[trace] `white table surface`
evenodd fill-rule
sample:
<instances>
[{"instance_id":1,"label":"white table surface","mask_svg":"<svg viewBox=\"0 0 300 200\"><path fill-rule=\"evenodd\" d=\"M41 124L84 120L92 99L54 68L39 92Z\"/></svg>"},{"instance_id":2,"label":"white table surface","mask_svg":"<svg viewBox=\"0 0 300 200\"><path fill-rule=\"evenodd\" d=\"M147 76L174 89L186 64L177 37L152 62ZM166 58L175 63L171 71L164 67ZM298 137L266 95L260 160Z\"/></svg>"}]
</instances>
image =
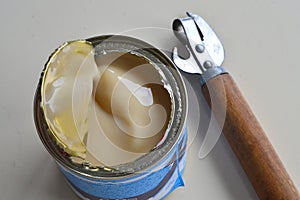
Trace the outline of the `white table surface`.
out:
<instances>
[{"instance_id":1,"label":"white table surface","mask_svg":"<svg viewBox=\"0 0 300 200\"><path fill-rule=\"evenodd\" d=\"M1 64L0 81L1 96L0 103L0 128L1 132L0 147L0 199L7 200L23 199L28 200L77 199L66 183L39 139L33 121L33 98L41 70L51 52L65 41L110 33L122 33L135 36L151 43L164 50L170 51L178 42L170 29L173 19L184 15L186 11L194 12L204 17L219 35L226 49L226 57L223 65L231 72L258 118L296 185L300 189L300 141L299 127L300 105L299 78L300 70L298 66L300 39L300 1L292 0L281 1L277 0L229 0L191 1L159 0L145 1L138 0L120 1L115 0L105 1L96 0L38 1L0 0L0 60ZM203 160L197 157L203 135L201 127L195 140L190 141L186 170L183 177L186 185L172 193L167 200L190 199L220 199L224 200L257 199L257 196L226 141L222 136L212 151ZM201 119L205 120L208 110L200 95L199 108L194 95L189 106L200 109ZM196 93L200 93L197 76L187 76ZM190 119L190 123L196 125L197 121Z\"/></svg>"}]
</instances>

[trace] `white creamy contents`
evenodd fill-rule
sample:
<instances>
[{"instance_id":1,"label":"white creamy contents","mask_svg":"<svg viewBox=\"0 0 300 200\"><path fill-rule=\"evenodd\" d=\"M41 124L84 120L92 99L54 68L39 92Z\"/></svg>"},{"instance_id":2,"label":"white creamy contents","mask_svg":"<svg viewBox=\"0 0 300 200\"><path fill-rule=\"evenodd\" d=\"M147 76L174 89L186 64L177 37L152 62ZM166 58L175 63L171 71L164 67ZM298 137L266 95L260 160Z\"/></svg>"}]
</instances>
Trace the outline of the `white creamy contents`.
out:
<instances>
[{"instance_id":1,"label":"white creamy contents","mask_svg":"<svg viewBox=\"0 0 300 200\"><path fill-rule=\"evenodd\" d=\"M99 125L98 127L92 126L92 129L98 128L98 131L90 129L87 141L87 147L89 152L97 159L110 166L132 161L151 150L157 145L164 135L170 119L171 107L171 99L170 95L161 82L161 78L157 70L144 58L128 53L111 53L96 57L96 62L101 73L101 77L95 84L95 101L94 114ZM101 141L101 145L96 141Z\"/></svg>"},{"instance_id":2,"label":"white creamy contents","mask_svg":"<svg viewBox=\"0 0 300 200\"><path fill-rule=\"evenodd\" d=\"M153 149L163 137L168 126L171 114L171 97L169 93L164 87L157 69L144 58L130 53L113 52L98 56L94 58L93 48L91 44L81 41L77 41L68 44L60 48L53 56L48 64L42 90L42 102L47 122L58 144L64 148L72 157L73 161L79 163L87 162L93 165L104 165L111 166L129 162L134 160Z\"/></svg>"}]
</instances>

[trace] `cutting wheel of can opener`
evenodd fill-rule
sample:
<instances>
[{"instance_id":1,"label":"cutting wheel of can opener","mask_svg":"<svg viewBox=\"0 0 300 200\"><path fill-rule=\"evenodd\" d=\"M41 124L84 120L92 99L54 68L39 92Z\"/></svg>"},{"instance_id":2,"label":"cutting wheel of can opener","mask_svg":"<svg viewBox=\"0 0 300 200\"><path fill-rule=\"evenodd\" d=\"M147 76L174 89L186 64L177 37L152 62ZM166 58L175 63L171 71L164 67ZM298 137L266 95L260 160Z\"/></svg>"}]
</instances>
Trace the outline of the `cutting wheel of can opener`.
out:
<instances>
[{"instance_id":1,"label":"cutting wheel of can opener","mask_svg":"<svg viewBox=\"0 0 300 200\"><path fill-rule=\"evenodd\" d=\"M222 130L227 140L240 162L260 199L300 199L300 195L271 144L268 140L263 130L237 86L227 71L221 66L224 59L224 49L218 37L204 19L197 15L191 13L187 13L187 17L174 20L173 25L174 35L184 44L190 55L188 59L183 59L178 56L177 48L175 47L173 53L173 62L183 71L189 73L200 74L200 83L202 87L202 92Z\"/></svg>"}]
</instances>

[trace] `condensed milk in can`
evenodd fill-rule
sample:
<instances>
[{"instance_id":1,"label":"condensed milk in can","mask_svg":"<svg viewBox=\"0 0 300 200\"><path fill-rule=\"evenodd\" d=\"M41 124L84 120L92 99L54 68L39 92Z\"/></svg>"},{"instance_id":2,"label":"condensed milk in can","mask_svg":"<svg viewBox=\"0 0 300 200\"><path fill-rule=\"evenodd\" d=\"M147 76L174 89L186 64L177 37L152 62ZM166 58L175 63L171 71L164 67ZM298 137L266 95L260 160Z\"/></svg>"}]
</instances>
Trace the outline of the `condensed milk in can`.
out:
<instances>
[{"instance_id":1,"label":"condensed milk in can","mask_svg":"<svg viewBox=\"0 0 300 200\"><path fill-rule=\"evenodd\" d=\"M82 199L162 199L179 186L183 186L182 174L184 170L186 159L187 130L186 126L187 108L187 99L186 90L181 76L171 60L158 49L143 41L130 37L118 35L106 35L83 40L67 42L54 51L46 64L41 76L36 92L34 103L34 117L38 133L44 145L54 159L73 191Z\"/></svg>"}]
</instances>

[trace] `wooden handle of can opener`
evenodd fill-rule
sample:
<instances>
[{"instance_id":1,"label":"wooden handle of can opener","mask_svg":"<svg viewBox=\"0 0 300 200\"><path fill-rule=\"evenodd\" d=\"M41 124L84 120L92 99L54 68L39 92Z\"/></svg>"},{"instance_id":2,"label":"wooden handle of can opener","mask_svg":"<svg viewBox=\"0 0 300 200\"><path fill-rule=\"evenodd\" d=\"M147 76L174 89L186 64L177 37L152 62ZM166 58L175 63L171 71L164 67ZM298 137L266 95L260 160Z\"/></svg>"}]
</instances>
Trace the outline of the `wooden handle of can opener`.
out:
<instances>
[{"instance_id":1,"label":"wooden handle of can opener","mask_svg":"<svg viewBox=\"0 0 300 200\"><path fill-rule=\"evenodd\" d=\"M300 200L300 195L275 151L264 132L258 121L251 110L245 99L242 95L235 82L229 74L222 74L210 79L202 88L203 94L209 105L214 104L215 108L213 112L217 121L220 122L224 121L224 116L218 115L218 107L225 103L226 109L226 113L225 122L223 128L223 133L228 141L250 180L260 199L285 200Z\"/></svg>"}]
</instances>

